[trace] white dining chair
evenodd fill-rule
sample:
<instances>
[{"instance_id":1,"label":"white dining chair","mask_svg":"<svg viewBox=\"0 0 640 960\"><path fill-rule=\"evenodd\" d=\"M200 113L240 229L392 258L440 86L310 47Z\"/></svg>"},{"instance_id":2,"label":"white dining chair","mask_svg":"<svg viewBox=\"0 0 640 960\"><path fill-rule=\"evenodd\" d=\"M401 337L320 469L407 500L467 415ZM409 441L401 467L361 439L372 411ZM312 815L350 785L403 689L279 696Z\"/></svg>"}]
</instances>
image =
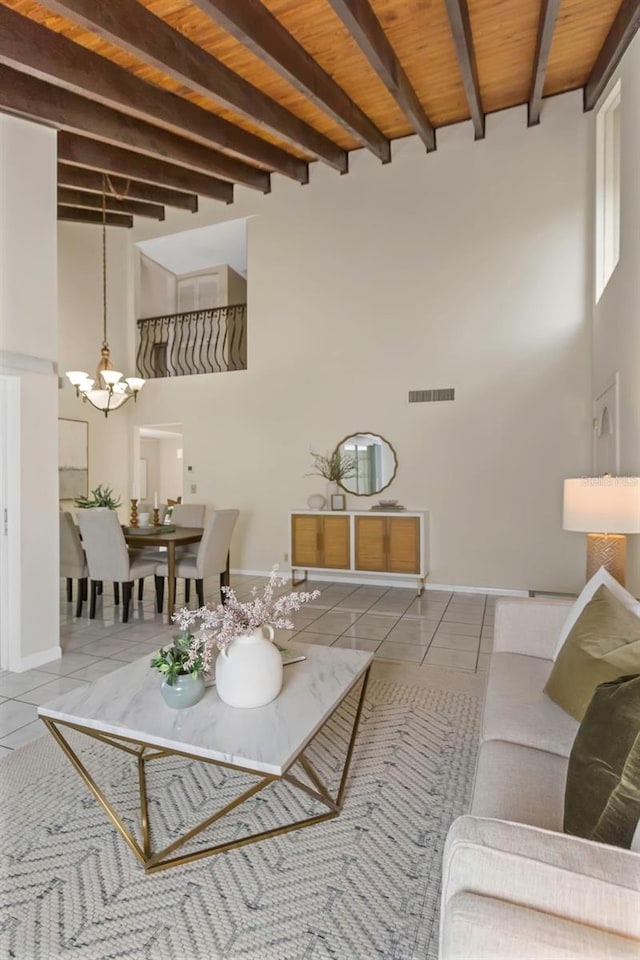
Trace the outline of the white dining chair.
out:
<instances>
[{"instance_id":1,"label":"white dining chair","mask_svg":"<svg viewBox=\"0 0 640 960\"><path fill-rule=\"evenodd\" d=\"M91 509L81 512L78 517L87 559L89 576L91 579L90 618L95 619L96 598L99 581L113 581L114 589L122 583L123 601L123 622L127 623L134 579L143 581L146 576L154 575L157 564L155 560L141 557L129 553L116 511Z\"/></svg>"},{"instance_id":2,"label":"white dining chair","mask_svg":"<svg viewBox=\"0 0 640 960\"><path fill-rule=\"evenodd\" d=\"M190 504L179 503L173 506L171 517L171 522L177 526L182 527L188 527L203 528L205 524L206 504ZM194 546L185 546L176 548L176 560L195 556ZM190 594L191 582L190 578L185 578L184 591L185 602L188 603L190 599Z\"/></svg>"},{"instance_id":3,"label":"white dining chair","mask_svg":"<svg viewBox=\"0 0 640 960\"><path fill-rule=\"evenodd\" d=\"M203 535L196 555L187 555L176 559L175 570L177 578L195 579L199 605L204 606L204 578L220 575L221 601L225 602L222 587L229 585L229 556L231 539L239 513L237 509L213 511L206 520ZM162 563L157 565L155 575L157 609L160 613L163 607L164 587L164 580L168 575L168 565Z\"/></svg>"},{"instance_id":4,"label":"white dining chair","mask_svg":"<svg viewBox=\"0 0 640 960\"><path fill-rule=\"evenodd\" d=\"M77 580L76 617L81 617L83 601L87 599L87 590L88 568L85 555L80 536L72 515L67 512L61 512L59 517L60 525L60 576L67 580L67 602L73 602L73 579Z\"/></svg>"}]
</instances>

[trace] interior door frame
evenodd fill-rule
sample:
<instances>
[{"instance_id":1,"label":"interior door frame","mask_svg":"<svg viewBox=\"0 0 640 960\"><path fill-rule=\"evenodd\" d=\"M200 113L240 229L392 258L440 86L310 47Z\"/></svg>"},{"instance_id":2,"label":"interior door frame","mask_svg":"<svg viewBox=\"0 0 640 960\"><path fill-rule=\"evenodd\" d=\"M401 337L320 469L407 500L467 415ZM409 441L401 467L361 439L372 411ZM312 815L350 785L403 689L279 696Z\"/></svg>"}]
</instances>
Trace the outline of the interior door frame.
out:
<instances>
[{"instance_id":1,"label":"interior door frame","mask_svg":"<svg viewBox=\"0 0 640 960\"><path fill-rule=\"evenodd\" d=\"M0 670L15 669L20 657L20 609L21 587L20 524L20 377L0 374Z\"/></svg>"}]
</instances>

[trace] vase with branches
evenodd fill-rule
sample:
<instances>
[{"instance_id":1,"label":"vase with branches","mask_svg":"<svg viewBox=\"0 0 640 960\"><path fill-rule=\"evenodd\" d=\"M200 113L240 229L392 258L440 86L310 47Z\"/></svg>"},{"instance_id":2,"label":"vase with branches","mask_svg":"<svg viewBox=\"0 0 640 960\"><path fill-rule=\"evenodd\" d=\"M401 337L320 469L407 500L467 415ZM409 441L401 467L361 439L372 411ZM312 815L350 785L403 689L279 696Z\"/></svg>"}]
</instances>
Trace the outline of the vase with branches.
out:
<instances>
[{"instance_id":1,"label":"vase with branches","mask_svg":"<svg viewBox=\"0 0 640 960\"><path fill-rule=\"evenodd\" d=\"M331 483L337 484L354 475L357 469L357 462L355 457L344 453L338 448L331 454L322 455L311 450L311 455L313 459L314 470L308 476L320 476Z\"/></svg>"}]
</instances>

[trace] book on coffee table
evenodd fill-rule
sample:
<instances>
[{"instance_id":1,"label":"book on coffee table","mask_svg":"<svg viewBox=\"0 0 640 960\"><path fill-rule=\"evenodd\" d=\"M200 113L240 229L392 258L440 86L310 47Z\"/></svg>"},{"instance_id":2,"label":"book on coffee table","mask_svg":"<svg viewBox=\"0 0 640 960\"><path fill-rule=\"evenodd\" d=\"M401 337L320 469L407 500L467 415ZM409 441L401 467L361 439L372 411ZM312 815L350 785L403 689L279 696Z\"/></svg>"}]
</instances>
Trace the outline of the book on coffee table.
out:
<instances>
[{"instance_id":1,"label":"book on coffee table","mask_svg":"<svg viewBox=\"0 0 640 960\"><path fill-rule=\"evenodd\" d=\"M287 648L281 647L275 644L276 648L279 650L282 660L284 666L306 660L306 656Z\"/></svg>"}]
</instances>

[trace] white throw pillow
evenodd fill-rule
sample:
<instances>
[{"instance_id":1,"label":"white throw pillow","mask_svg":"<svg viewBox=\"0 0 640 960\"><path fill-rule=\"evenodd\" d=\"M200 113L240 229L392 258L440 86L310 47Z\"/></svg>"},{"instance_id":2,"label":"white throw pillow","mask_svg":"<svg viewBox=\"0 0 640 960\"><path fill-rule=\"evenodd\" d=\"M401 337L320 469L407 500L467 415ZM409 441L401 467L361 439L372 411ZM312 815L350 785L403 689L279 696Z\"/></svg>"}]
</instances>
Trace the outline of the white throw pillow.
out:
<instances>
[{"instance_id":1,"label":"white throw pillow","mask_svg":"<svg viewBox=\"0 0 640 960\"><path fill-rule=\"evenodd\" d=\"M599 587L604 584L624 606L640 618L640 602L635 598L602 566L587 583L574 603L561 630L553 655L553 660L555 661L568 636L577 620L585 607L593 597Z\"/></svg>"}]
</instances>

